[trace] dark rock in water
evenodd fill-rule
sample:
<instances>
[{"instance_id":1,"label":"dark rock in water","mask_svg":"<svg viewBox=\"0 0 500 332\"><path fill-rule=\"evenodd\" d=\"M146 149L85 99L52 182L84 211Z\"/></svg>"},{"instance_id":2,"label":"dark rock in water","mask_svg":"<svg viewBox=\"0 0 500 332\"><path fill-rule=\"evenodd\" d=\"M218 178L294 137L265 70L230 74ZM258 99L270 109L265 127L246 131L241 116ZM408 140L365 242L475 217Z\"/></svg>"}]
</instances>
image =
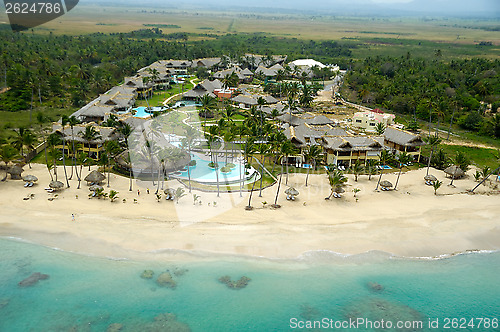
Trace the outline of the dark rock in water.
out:
<instances>
[{"instance_id":1,"label":"dark rock in water","mask_svg":"<svg viewBox=\"0 0 500 332\"><path fill-rule=\"evenodd\" d=\"M182 276L190 270L187 269L174 269L176 270L172 273L176 276Z\"/></svg>"},{"instance_id":2,"label":"dark rock in water","mask_svg":"<svg viewBox=\"0 0 500 332\"><path fill-rule=\"evenodd\" d=\"M0 310L5 307L9 304L9 299L0 299Z\"/></svg>"},{"instance_id":3,"label":"dark rock in water","mask_svg":"<svg viewBox=\"0 0 500 332\"><path fill-rule=\"evenodd\" d=\"M141 278L147 279L151 279L153 277L154 273L154 271L150 270L144 270L141 275Z\"/></svg>"},{"instance_id":4,"label":"dark rock in water","mask_svg":"<svg viewBox=\"0 0 500 332\"><path fill-rule=\"evenodd\" d=\"M318 317L320 316L320 312L314 307L311 306L307 304L302 304L301 307L301 311L300 316L306 320L313 320Z\"/></svg>"},{"instance_id":5,"label":"dark rock in water","mask_svg":"<svg viewBox=\"0 0 500 332\"><path fill-rule=\"evenodd\" d=\"M384 286L381 285L381 284L374 282L368 282L368 284L367 284L370 289L374 291L379 292L384 290Z\"/></svg>"},{"instance_id":6,"label":"dark rock in water","mask_svg":"<svg viewBox=\"0 0 500 332\"><path fill-rule=\"evenodd\" d=\"M156 283L160 286L164 287L168 287L174 289L176 288L176 281L174 280L169 272L164 272L159 275L156 281Z\"/></svg>"},{"instance_id":7,"label":"dark rock in water","mask_svg":"<svg viewBox=\"0 0 500 332\"><path fill-rule=\"evenodd\" d=\"M217 280L221 283L225 284L228 288L233 289L241 289L246 287L251 279L245 276L241 277L238 281L232 281L231 277L229 276L222 276Z\"/></svg>"},{"instance_id":8,"label":"dark rock in water","mask_svg":"<svg viewBox=\"0 0 500 332\"><path fill-rule=\"evenodd\" d=\"M344 315L346 319L350 319L355 321L359 318L363 318L367 321L377 321L379 322L383 320L387 322L390 321L395 323L399 321L404 322L424 322L427 320L423 314L412 308L401 303L389 301L384 299L370 297L359 301L354 302L344 308ZM403 332L418 331L422 330L416 326L409 328L401 328L399 329L394 325L394 331L405 331Z\"/></svg>"},{"instance_id":9,"label":"dark rock in water","mask_svg":"<svg viewBox=\"0 0 500 332\"><path fill-rule=\"evenodd\" d=\"M110 325L109 325L106 331L107 332L118 332L122 330L123 329L123 325L118 323L114 323Z\"/></svg>"},{"instance_id":10,"label":"dark rock in water","mask_svg":"<svg viewBox=\"0 0 500 332\"><path fill-rule=\"evenodd\" d=\"M154 322L148 325L144 331L158 331L187 332L191 331L190 327L186 324L182 322L178 321L176 315L171 313L165 313L159 315L155 317Z\"/></svg>"},{"instance_id":11,"label":"dark rock in water","mask_svg":"<svg viewBox=\"0 0 500 332\"><path fill-rule=\"evenodd\" d=\"M32 275L18 283L19 286L22 287L27 287L35 285L40 280L45 280L49 278L49 275L40 273L41 272L36 272L32 274Z\"/></svg>"}]
</instances>

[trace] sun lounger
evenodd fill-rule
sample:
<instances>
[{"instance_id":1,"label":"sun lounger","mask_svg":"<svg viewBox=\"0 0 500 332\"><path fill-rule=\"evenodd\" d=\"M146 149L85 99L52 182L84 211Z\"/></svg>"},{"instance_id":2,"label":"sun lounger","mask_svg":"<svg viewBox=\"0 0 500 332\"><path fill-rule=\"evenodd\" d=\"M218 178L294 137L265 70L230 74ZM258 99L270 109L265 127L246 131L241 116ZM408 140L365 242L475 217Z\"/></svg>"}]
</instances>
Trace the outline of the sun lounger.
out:
<instances>
[{"instance_id":1,"label":"sun lounger","mask_svg":"<svg viewBox=\"0 0 500 332\"><path fill-rule=\"evenodd\" d=\"M28 187L32 187L34 184L34 182L29 182L29 183Z\"/></svg>"},{"instance_id":2,"label":"sun lounger","mask_svg":"<svg viewBox=\"0 0 500 332\"><path fill-rule=\"evenodd\" d=\"M29 186L29 182L26 182L24 185L24 187L28 187Z\"/></svg>"}]
</instances>

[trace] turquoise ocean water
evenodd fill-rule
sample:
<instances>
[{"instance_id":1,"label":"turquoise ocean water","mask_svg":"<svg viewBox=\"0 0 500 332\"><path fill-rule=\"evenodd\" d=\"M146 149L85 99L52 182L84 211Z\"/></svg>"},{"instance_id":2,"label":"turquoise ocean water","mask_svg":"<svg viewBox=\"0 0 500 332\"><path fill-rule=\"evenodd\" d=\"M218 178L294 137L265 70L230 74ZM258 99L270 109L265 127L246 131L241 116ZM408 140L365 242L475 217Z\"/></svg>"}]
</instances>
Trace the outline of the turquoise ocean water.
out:
<instances>
[{"instance_id":1,"label":"turquoise ocean water","mask_svg":"<svg viewBox=\"0 0 500 332\"><path fill-rule=\"evenodd\" d=\"M235 257L203 257L185 262L170 263L168 259L155 260L155 253L147 260L141 261L105 259L64 252L12 239L0 238L0 331L105 331L110 327L121 327L121 331L191 331L324 331L328 330L383 331L375 325L382 320L395 324L422 321L422 327L385 329L396 331L500 331L496 322L500 317L500 253L471 253L437 260L392 258L384 253L371 253L348 257L326 252L311 253L295 261L276 261ZM225 274L236 280L245 275L251 279L246 288L234 290L217 280ZM42 280L30 287L19 287L18 283L36 271L50 275L50 279ZM157 286L155 277L168 270L177 284L175 289ZM139 276L146 268L155 271L153 279L144 279ZM315 321L330 324L308 329L298 327ZM357 327L338 324L364 318ZM446 329L447 318L465 319L453 326L451 319ZM436 329L429 328L429 320L439 323ZM490 324L485 320L478 326L481 318L491 319Z\"/></svg>"}]
</instances>

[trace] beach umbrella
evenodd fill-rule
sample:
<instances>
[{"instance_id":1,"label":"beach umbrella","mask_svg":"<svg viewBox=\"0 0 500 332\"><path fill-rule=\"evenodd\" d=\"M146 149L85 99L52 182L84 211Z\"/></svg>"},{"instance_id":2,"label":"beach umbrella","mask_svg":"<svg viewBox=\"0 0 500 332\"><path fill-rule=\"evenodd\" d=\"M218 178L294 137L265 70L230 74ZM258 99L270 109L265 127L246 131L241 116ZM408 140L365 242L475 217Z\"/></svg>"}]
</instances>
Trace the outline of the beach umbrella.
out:
<instances>
[{"instance_id":1,"label":"beach umbrella","mask_svg":"<svg viewBox=\"0 0 500 332\"><path fill-rule=\"evenodd\" d=\"M99 185L93 185L89 187L89 190L92 191L103 190L103 187Z\"/></svg>"},{"instance_id":2,"label":"beach umbrella","mask_svg":"<svg viewBox=\"0 0 500 332\"><path fill-rule=\"evenodd\" d=\"M26 175L22 177L23 181L30 182L35 182L39 179L36 176L32 175Z\"/></svg>"},{"instance_id":3,"label":"beach umbrella","mask_svg":"<svg viewBox=\"0 0 500 332\"><path fill-rule=\"evenodd\" d=\"M293 196L298 196L299 194L299 193L295 188L291 187L285 190L285 194Z\"/></svg>"},{"instance_id":4,"label":"beach umbrella","mask_svg":"<svg viewBox=\"0 0 500 332\"><path fill-rule=\"evenodd\" d=\"M465 175L465 173L460 167L453 165L454 166L450 166L444 170L445 173L456 179L457 178L459 178Z\"/></svg>"},{"instance_id":5,"label":"beach umbrella","mask_svg":"<svg viewBox=\"0 0 500 332\"><path fill-rule=\"evenodd\" d=\"M380 186L385 188L389 188L393 186L392 183L386 180L380 182Z\"/></svg>"},{"instance_id":6,"label":"beach umbrella","mask_svg":"<svg viewBox=\"0 0 500 332\"><path fill-rule=\"evenodd\" d=\"M87 175L84 179L86 182L97 183L104 181L106 178L105 176L96 170L93 170L92 172Z\"/></svg>"},{"instance_id":7,"label":"beach umbrella","mask_svg":"<svg viewBox=\"0 0 500 332\"><path fill-rule=\"evenodd\" d=\"M424 178L425 182L426 181L434 182L438 180L437 179L434 175L429 175L431 174L427 175Z\"/></svg>"},{"instance_id":8,"label":"beach umbrella","mask_svg":"<svg viewBox=\"0 0 500 332\"><path fill-rule=\"evenodd\" d=\"M52 181L49 183L49 187L55 190L61 189L64 188L64 183L63 183L60 181Z\"/></svg>"}]
</instances>

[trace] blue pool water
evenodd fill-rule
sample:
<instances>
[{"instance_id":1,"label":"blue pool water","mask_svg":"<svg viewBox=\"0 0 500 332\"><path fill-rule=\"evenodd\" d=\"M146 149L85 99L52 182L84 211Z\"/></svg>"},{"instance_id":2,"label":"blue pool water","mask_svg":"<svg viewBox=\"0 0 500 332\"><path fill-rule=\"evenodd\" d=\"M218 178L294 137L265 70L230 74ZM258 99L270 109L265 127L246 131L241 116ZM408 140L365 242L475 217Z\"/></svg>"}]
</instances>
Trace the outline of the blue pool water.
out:
<instances>
[{"instance_id":1,"label":"blue pool water","mask_svg":"<svg viewBox=\"0 0 500 332\"><path fill-rule=\"evenodd\" d=\"M146 107L138 107L136 108L132 109L136 111L135 115L134 115L135 117L146 118L150 117L153 113L155 111L161 111L164 109L161 107L151 107L151 109L150 110L146 110Z\"/></svg>"},{"instance_id":2,"label":"blue pool water","mask_svg":"<svg viewBox=\"0 0 500 332\"><path fill-rule=\"evenodd\" d=\"M217 170L209 167L210 159L205 160L201 158L196 154L192 154L192 160L197 161L195 166L186 166L186 170L179 173L173 176L181 178L188 179L188 174L187 167L189 168L191 179L199 182L208 183L217 183L217 175L220 183L233 183L238 182L242 179L249 179L255 171L252 167L248 170L249 174L245 176L245 169L243 164L240 169L240 163L235 162L235 167L232 168L230 172L222 172L220 168L226 166L225 157L218 157L217 162L219 166ZM227 163L231 163L230 158L229 158ZM206 158L210 158L208 155Z\"/></svg>"},{"instance_id":3,"label":"blue pool water","mask_svg":"<svg viewBox=\"0 0 500 332\"><path fill-rule=\"evenodd\" d=\"M173 107L175 108L187 106L201 106L201 104L195 101L185 100L181 100L176 102Z\"/></svg>"},{"instance_id":4,"label":"blue pool water","mask_svg":"<svg viewBox=\"0 0 500 332\"><path fill-rule=\"evenodd\" d=\"M105 331L112 324L122 324L122 331L188 331L200 332L267 331L313 331L293 328L300 321L330 320L340 322L361 318L367 321L422 322L424 331L499 331L492 319L500 318L500 291L497 277L500 273L500 252L468 254L437 260L416 260L391 258L380 252L347 257L325 252L312 253L295 261L278 261L231 257L196 258L186 262L173 262L157 253L142 261L132 260L114 260L58 251L32 244L0 238L0 331ZM251 279L245 289L231 290L217 280L226 274L234 280L246 275ZM447 318L475 319L476 328L444 329ZM51 275L49 279L40 281L31 287L19 287L17 283L35 272ZM155 278L168 269L178 286L174 289L157 286ZM153 279L144 279L139 276L146 268L154 271ZM490 328L477 327L480 318L490 318ZM381 331L361 325L356 329L337 329L353 331ZM161 313L175 313L176 319L161 320ZM440 324L438 329L429 329L429 320ZM171 330L157 325L168 325ZM392 331L412 331L392 329Z\"/></svg>"}]
</instances>

